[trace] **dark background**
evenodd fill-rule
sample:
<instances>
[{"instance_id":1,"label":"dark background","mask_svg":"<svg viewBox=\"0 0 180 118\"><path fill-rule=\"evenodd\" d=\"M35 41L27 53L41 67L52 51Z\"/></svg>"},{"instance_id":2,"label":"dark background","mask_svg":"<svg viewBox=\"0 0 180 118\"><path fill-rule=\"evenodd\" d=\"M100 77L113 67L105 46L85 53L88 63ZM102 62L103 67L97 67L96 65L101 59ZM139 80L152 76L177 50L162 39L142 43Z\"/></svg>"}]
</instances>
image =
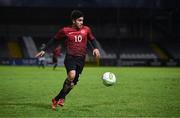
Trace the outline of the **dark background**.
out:
<instances>
[{"instance_id":1,"label":"dark background","mask_svg":"<svg viewBox=\"0 0 180 118\"><path fill-rule=\"evenodd\" d=\"M8 54L8 45L7 47L9 41L14 40L19 41L22 36L31 36L35 42L38 48L41 43L46 43L57 31L61 27L67 25L71 22L69 18L70 12L74 9L78 9L84 12L85 16L85 24L89 25L92 29L97 39L105 52L111 56L115 55L115 58L110 58L103 55L101 60L102 65L122 65L121 63L124 59L126 60L145 61L146 65L152 65L148 63L156 61L163 63L162 66L166 62L173 61L173 64L178 65L180 57L180 40L179 42L180 35L179 31L180 23L180 12L179 8L180 4L179 0L153 0L149 1L145 0L113 0L109 1L97 0L76 0L78 1L70 0L45 0L0 0L0 37L1 42L0 55L1 59L8 58L9 59L17 58ZM145 58L141 55L137 58L137 54L152 54L156 56L156 57ZM23 53L21 58L31 58L22 51ZM25 50L25 47L20 43L21 50ZM124 53L126 56L121 58ZM126 58L129 53L130 57ZM161 49L161 53L157 52ZM164 57L162 56L162 52L164 53ZM7 51L7 54L2 53ZM132 55L135 54L135 57Z\"/></svg>"}]
</instances>

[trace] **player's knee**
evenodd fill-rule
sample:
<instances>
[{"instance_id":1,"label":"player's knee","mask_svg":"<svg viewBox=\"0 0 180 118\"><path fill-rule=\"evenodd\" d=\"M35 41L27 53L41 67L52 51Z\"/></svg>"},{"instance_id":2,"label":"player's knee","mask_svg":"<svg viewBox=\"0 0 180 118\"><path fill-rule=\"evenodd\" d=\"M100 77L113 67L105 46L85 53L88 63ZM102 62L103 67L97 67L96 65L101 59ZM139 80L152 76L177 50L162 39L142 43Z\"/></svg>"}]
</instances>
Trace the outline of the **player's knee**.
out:
<instances>
[{"instance_id":1,"label":"player's knee","mask_svg":"<svg viewBox=\"0 0 180 118\"><path fill-rule=\"evenodd\" d=\"M76 75L76 74L75 70L71 70L68 74L68 79L71 81L73 81Z\"/></svg>"}]
</instances>

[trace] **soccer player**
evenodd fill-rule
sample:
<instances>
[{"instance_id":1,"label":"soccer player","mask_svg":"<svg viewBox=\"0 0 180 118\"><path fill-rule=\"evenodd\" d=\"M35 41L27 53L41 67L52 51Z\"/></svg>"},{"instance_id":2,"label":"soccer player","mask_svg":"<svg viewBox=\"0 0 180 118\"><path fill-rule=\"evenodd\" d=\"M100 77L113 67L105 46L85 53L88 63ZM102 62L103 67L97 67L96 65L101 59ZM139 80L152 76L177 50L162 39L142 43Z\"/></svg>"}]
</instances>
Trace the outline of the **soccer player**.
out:
<instances>
[{"instance_id":1,"label":"soccer player","mask_svg":"<svg viewBox=\"0 0 180 118\"><path fill-rule=\"evenodd\" d=\"M45 59L45 55L38 57L38 65L39 69L40 67L45 68L45 62L46 64ZM42 43L41 48L46 46L44 45L46 44L43 44ZM40 50L41 50L41 49L40 48Z\"/></svg>"},{"instance_id":2,"label":"soccer player","mask_svg":"<svg viewBox=\"0 0 180 118\"><path fill-rule=\"evenodd\" d=\"M37 57L44 55L46 50L53 45L58 44L63 40L61 39L65 39L66 49L66 54L65 58L64 63L67 73L67 77L64 82L63 86L58 95L52 99L52 109L56 109L57 105L64 106L65 98L67 95L71 90L77 83L79 78L79 76L82 72L85 62L86 49L87 45L87 40L88 42L89 40L93 47L93 55L97 58L101 57L100 56L100 53L95 40L96 40L92 33L90 28L87 26L83 25L84 17L83 13L81 11L77 10L73 10L71 13L71 15L72 25L65 27L64 27L61 29L55 34L54 38L49 41L46 46L43 50L36 54L36 58Z\"/></svg>"},{"instance_id":3,"label":"soccer player","mask_svg":"<svg viewBox=\"0 0 180 118\"><path fill-rule=\"evenodd\" d=\"M39 67L45 68L45 56L42 56L38 58L38 67L41 68Z\"/></svg>"}]
</instances>

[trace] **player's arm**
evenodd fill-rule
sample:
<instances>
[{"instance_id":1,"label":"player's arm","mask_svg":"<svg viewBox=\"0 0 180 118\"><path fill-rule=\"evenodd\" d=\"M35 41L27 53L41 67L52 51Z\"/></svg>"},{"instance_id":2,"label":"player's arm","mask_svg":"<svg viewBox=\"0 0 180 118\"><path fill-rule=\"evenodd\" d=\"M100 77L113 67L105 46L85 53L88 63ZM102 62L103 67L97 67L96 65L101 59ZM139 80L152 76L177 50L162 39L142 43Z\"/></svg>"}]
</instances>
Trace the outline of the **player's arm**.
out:
<instances>
[{"instance_id":1,"label":"player's arm","mask_svg":"<svg viewBox=\"0 0 180 118\"><path fill-rule=\"evenodd\" d=\"M96 40L94 39L95 40L90 40L90 42L93 47L93 55L97 57L95 58L100 58L100 52L98 48Z\"/></svg>"},{"instance_id":2,"label":"player's arm","mask_svg":"<svg viewBox=\"0 0 180 118\"><path fill-rule=\"evenodd\" d=\"M90 39L90 42L93 48L93 55L97 57L95 58L100 58L100 52L98 48L96 40L92 33L90 28L88 28L88 32L89 30L88 35L88 39Z\"/></svg>"},{"instance_id":3,"label":"player's arm","mask_svg":"<svg viewBox=\"0 0 180 118\"><path fill-rule=\"evenodd\" d=\"M54 46L57 47L60 43L64 42L63 41L59 39L63 39L65 36L64 30L62 29L61 29L57 32L59 33L55 33L57 34L53 37L55 38L53 38L49 41L48 42L44 47L41 47L41 51L34 56L36 57L43 56L47 50L48 50Z\"/></svg>"},{"instance_id":4,"label":"player's arm","mask_svg":"<svg viewBox=\"0 0 180 118\"><path fill-rule=\"evenodd\" d=\"M48 42L48 43L40 48L42 50L36 54L35 57L40 57L44 55L47 50L53 46L56 46L61 43L61 41L54 38L53 38L49 41Z\"/></svg>"}]
</instances>

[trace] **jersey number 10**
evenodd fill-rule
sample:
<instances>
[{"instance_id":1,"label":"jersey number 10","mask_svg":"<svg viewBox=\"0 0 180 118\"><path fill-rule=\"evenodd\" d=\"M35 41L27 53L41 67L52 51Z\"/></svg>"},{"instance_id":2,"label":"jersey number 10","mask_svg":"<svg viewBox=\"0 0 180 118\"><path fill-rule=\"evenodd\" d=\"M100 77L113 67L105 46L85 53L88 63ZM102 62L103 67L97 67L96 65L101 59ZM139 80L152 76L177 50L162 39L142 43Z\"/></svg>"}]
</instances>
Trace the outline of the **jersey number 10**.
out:
<instances>
[{"instance_id":1,"label":"jersey number 10","mask_svg":"<svg viewBox=\"0 0 180 118\"><path fill-rule=\"evenodd\" d=\"M74 38L75 38L75 42L81 42L82 40L82 35L75 35Z\"/></svg>"}]
</instances>

